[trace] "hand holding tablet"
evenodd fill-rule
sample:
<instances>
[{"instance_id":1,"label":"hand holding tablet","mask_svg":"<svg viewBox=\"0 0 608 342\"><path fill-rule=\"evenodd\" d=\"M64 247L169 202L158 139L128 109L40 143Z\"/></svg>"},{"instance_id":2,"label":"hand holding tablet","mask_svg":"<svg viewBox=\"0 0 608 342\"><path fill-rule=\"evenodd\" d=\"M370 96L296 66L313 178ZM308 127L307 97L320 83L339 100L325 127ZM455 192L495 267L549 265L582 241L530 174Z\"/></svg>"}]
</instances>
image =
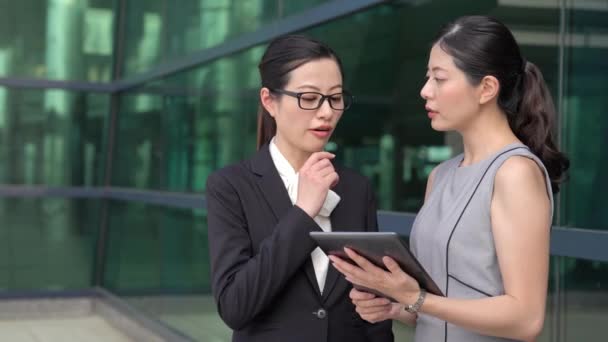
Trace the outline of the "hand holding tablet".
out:
<instances>
[{"instance_id":1,"label":"hand holding tablet","mask_svg":"<svg viewBox=\"0 0 608 342\"><path fill-rule=\"evenodd\" d=\"M409 250L404 241L400 238L398 234L391 232L311 232L310 236L328 256L333 255L337 256L346 261L353 262L344 251L345 247L349 248L375 265L382 269L387 270L382 259L385 255L395 260L402 270L417 281L420 287L436 295L443 296L443 293ZM360 290L373 293L387 298L388 296L372 289L354 285Z\"/></svg>"}]
</instances>

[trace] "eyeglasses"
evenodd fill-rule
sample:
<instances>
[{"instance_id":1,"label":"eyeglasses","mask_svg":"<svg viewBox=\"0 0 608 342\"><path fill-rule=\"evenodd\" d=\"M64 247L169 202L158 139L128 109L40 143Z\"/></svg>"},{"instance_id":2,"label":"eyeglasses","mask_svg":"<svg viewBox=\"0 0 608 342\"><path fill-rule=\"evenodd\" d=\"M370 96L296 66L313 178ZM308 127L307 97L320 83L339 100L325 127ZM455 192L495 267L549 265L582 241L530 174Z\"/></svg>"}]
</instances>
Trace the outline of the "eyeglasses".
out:
<instances>
[{"instance_id":1,"label":"eyeglasses","mask_svg":"<svg viewBox=\"0 0 608 342\"><path fill-rule=\"evenodd\" d=\"M354 100L354 96L345 91L337 93L326 95L316 92L295 92L279 89L269 89L273 92L293 97L298 99L298 104L301 109L308 110L315 110L321 107L324 101L327 99L331 108L335 110L346 110L351 106Z\"/></svg>"}]
</instances>

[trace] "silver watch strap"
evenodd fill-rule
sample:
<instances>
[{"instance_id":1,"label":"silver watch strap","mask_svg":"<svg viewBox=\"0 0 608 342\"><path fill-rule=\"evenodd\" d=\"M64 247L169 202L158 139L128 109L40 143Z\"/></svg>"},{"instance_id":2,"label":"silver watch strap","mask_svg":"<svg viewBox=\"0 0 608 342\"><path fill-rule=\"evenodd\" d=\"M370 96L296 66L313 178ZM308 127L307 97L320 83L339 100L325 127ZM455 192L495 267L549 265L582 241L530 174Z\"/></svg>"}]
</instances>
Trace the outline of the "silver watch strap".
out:
<instances>
[{"instance_id":1,"label":"silver watch strap","mask_svg":"<svg viewBox=\"0 0 608 342\"><path fill-rule=\"evenodd\" d=\"M426 296L426 290L425 290L421 288L420 291L418 298L414 304L412 304L405 306L405 310L410 313L415 314L418 312L424 301Z\"/></svg>"}]
</instances>

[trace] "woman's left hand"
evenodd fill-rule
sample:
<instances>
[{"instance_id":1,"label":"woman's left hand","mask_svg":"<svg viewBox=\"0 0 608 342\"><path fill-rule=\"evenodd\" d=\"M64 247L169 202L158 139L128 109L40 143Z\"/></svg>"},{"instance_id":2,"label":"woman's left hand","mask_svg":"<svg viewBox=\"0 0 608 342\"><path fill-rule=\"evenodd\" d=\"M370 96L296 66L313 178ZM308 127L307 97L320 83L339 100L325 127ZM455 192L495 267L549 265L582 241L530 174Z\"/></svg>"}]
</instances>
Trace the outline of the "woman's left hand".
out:
<instances>
[{"instance_id":1,"label":"woman's left hand","mask_svg":"<svg viewBox=\"0 0 608 342\"><path fill-rule=\"evenodd\" d=\"M413 278L404 272L394 260L387 256L383 257L383 262L388 271L383 270L372 263L349 248L344 248L345 251L348 256L356 265L354 265L334 255L329 256L335 268L345 276L347 281L353 284L378 291L404 304L411 304L415 302L418 297L420 290L418 282Z\"/></svg>"}]
</instances>

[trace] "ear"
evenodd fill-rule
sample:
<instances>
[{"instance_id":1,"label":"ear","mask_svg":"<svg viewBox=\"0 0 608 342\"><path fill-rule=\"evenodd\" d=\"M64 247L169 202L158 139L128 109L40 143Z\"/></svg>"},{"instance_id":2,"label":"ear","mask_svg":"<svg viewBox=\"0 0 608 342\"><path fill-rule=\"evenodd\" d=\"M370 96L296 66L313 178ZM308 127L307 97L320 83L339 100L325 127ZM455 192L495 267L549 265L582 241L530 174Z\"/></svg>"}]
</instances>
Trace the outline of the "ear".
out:
<instances>
[{"instance_id":1,"label":"ear","mask_svg":"<svg viewBox=\"0 0 608 342\"><path fill-rule=\"evenodd\" d=\"M262 87L260 91L260 101L262 105L268 112L274 118L277 112L276 106L277 106L276 100L278 100L272 94L268 88L264 87Z\"/></svg>"},{"instance_id":2,"label":"ear","mask_svg":"<svg viewBox=\"0 0 608 342\"><path fill-rule=\"evenodd\" d=\"M500 89L500 84L496 77L492 76L485 76L481 81L479 87L479 104L485 104L491 101L497 97L499 93Z\"/></svg>"}]
</instances>

